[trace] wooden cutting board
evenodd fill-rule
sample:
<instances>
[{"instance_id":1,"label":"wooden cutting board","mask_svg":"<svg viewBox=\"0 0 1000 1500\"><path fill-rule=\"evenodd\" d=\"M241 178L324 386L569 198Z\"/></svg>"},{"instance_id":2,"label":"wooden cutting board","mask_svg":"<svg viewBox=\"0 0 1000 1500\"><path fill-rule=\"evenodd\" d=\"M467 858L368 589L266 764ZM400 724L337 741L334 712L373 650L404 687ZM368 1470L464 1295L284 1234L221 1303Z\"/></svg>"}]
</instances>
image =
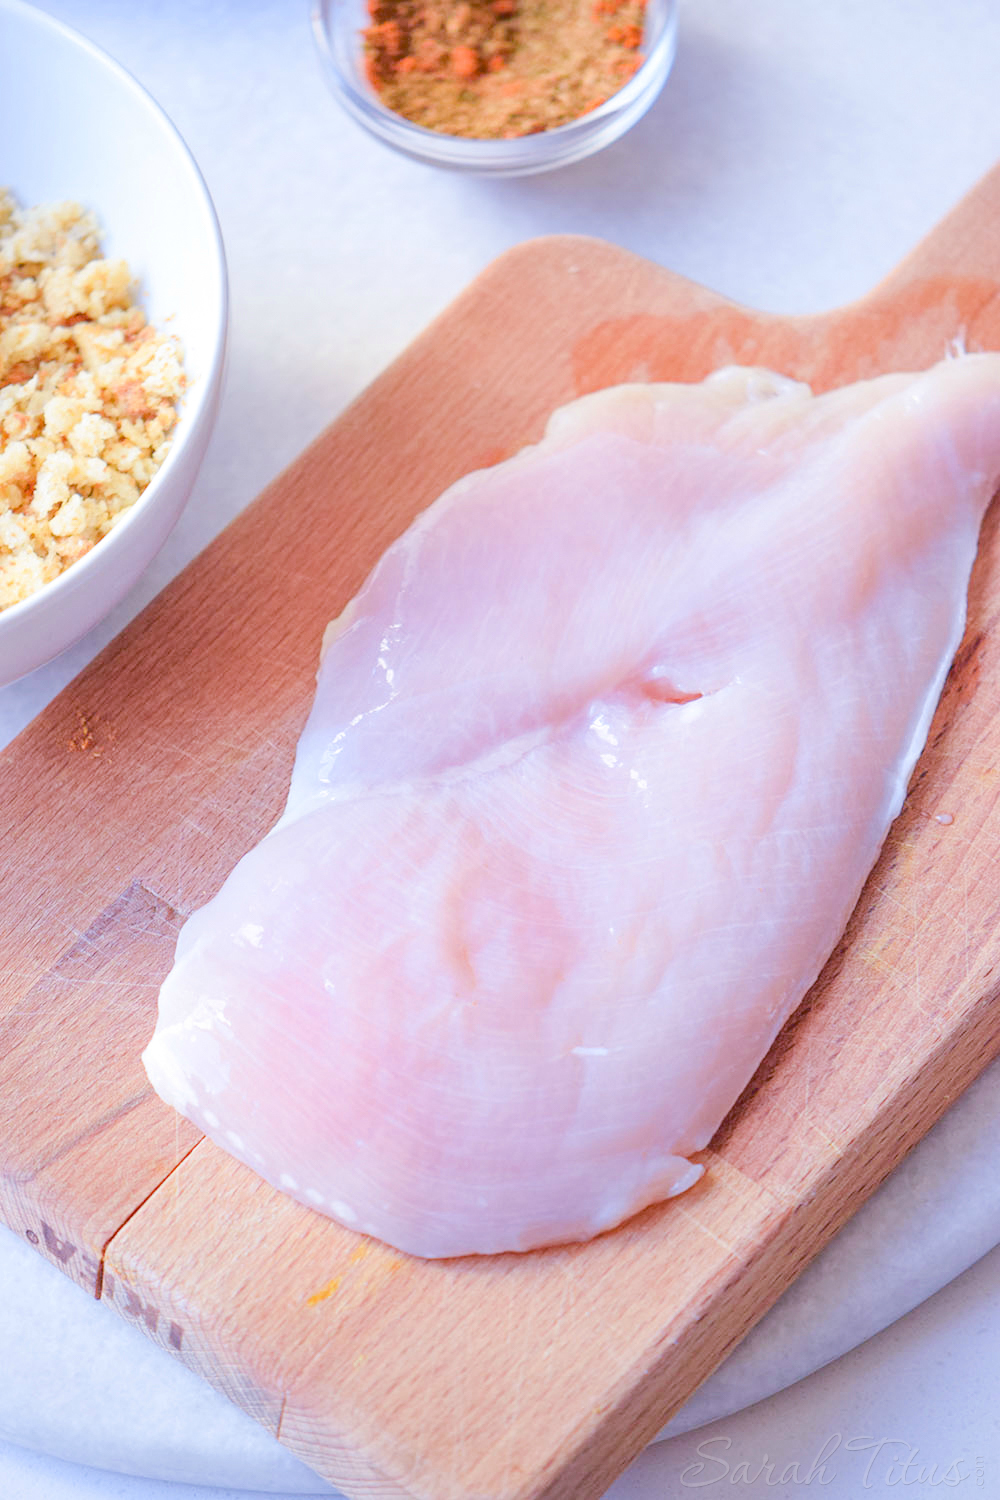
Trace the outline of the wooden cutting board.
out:
<instances>
[{"instance_id":1,"label":"wooden cutting board","mask_svg":"<svg viewBox=\"0 0 1000 1500\"><path fill-rule=\"evenodd\" d=\"M824 316L784 319L751 312L614 247L570 236L531 242L502 257L47 709L2 756L4 959L0 1008L0 1214L43 1253L241 1405L314 1468L353 1496L417 1500L588 1500L599 1495L1000 1047L996 976L1000 965L1000 559L996 507L988 518L971 591L969 626L901 816L839 948L712 1144L698 1186L589 1245L489 1258L423 1263L338 1227L270 1189L152 1096L139 1063L178 927L277 816L310 696L322 628L355 591L385 546L452 480L537 438L552 407L586 391L634 378L696 380L725 362L763 363L822 387L937 361L956 339L969 348L1000 348L1000 169L885 283L861 303Z\"/></svg>"}]
</instances>

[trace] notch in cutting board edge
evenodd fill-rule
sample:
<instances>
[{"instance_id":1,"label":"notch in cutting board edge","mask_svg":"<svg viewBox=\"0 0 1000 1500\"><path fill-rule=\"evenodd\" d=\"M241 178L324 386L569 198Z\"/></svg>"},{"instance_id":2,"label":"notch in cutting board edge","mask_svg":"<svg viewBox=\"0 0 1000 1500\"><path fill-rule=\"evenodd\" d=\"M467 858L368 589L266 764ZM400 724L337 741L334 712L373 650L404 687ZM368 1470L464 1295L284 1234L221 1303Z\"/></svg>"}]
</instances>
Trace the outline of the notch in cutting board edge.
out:
<instances>
[{"instance_id":1,"label":"notch in cutting board edge","mask_svg":"<svg viewBox=\"0 0 1000 1500\"><path fill-rule=\"evenodd\" d=\"M0 1017L0 1214L13 1231L23 1236L92 1296L100 1296L106 1245L175 1168L203 1136L156 1097L141 1066L140 1053L153 1028L158 987L171 960L181 914L135 879L78 933L49 969L20 999L12 997Z\"/></svg>"}]
</instances>

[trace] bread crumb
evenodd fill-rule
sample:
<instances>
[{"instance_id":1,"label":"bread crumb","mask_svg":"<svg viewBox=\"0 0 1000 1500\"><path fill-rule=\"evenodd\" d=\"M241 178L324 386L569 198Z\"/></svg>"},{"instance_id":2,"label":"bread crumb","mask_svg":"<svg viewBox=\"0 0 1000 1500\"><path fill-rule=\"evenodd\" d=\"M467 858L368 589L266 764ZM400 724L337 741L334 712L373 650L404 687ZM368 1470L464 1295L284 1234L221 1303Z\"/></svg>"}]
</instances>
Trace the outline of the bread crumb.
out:
<instances>
[{"instance_id":1,"label":"bread crumb","mask_svg":"<svg viewBox=\"0 0 1000 1500\"><path fill-rule=\"evenodd\" d=\"M151 329L133 298L132 276L125 261L102 258L96 218L76 203L54 203L21 210L8 190L0 188L0 611L28 597L92 549L136 501L167 454L186 380L177 343Z\"/></svg>"}]
</instances>

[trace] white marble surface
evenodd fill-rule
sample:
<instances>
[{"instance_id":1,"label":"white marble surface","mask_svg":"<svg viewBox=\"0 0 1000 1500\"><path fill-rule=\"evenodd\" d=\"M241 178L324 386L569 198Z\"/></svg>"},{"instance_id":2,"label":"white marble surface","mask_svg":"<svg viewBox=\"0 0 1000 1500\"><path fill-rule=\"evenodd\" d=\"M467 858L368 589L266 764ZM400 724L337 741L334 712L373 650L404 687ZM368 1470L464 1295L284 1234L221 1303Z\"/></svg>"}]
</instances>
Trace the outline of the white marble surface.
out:
<instances>
[{"instance_id":1,"label":"white marble surface","mask_svg":"<svg viewBox=\"0 0 1000 1500\"><path fill-rule=\"evenodd\" d=\"M995 0L837 0L686 0L676 69L659 103L627 139L591 161L548 177L488 183L441 174L388 154L338 114L318 74L301 0L173 0L169 6L137 8L130 0L52 0L44 7L106 46L148 86L187 137L216 200L230 261L234 312L228 385L216 435L189 510L160 561L110 621L53 665L0 693L0 744L11 736L499 250L534 234L566 230L602 235L754 305L802 312L852 299L878 280L1000 155L1000 113L995 104L1000 12ZM930 1496L952 1489L1000 1496L1000 1315L996 1312L1000 1265L995 1252L945 1291L865 1346L762 1405L651 1449L611 1492L619 1500L662 1500L694 1491L793 1496L810 1485L834 1500L872 1493ZM896 1224L900 1247L937 1237L952 1257L935 1259L942 1277L987 1248L991 1237L989 1174L993 1097L985 1085L982 1109L965 1107L973 1131L931 1193L915 1181L911 1232ZM220 1492L91 1470L0 1444L0 1494L6 1499L202 1500ZM905 1277L890 1252L887 1265L874 1255L865 1306L845 1301L832 1322L866 1333L873 1304L906 1286L922 1296L911 1255ZM37 1421L42 1408L73 1404L72 1392L52 1381L31 1403ZM825 1321L806 1305L794 1319L797 1340L822 1333ZM24 1359L4 1359L0 1381L21 1389ZM810 1479L810 1463L838 1433L841 1446ZM75 1316L66 1314L64 1355L79 1336ZM0 142L0 179L14 155ZM842 1256L855 1227L831 1249ZM847 1447L867 1437L884 1448ZM799 1476L776 1477L793 1461ZM907 1446L920 1451L906 1470ZM963 1164L971 1153L983 1176ZM166 1422L180 1399L166 1400Z\"/></svg>"}]
</instances>

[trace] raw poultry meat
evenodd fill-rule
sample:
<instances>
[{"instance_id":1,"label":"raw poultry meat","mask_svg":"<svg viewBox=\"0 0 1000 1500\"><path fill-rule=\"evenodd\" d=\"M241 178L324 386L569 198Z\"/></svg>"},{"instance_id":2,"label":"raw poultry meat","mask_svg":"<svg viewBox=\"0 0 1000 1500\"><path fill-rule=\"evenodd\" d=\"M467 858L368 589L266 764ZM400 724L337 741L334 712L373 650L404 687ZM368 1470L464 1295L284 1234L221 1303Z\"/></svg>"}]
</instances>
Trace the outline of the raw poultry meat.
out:
<instances>
[{"instance_id":1,"label":"raw poultry meat","mask_svg":"<svg viewBox=\"0 0 1000 1500\"><path fill-rule=\"evenodd\" d=\"M822 395L767 371L730 368L695 386L624 386L586 397L555 413L540 444L452 486L390 549L330 631L283 818L183 929L145 1065L160 1094L279 1188L346 1224L424 1257L516 1250L589 1237L692 1185L703 1169L689 1158L706 1145L836 944L900 805L961 632L980 519L1000 477L1000 355L964 355L920 375L890 375Z\"/></svg>"}]
</instances>

